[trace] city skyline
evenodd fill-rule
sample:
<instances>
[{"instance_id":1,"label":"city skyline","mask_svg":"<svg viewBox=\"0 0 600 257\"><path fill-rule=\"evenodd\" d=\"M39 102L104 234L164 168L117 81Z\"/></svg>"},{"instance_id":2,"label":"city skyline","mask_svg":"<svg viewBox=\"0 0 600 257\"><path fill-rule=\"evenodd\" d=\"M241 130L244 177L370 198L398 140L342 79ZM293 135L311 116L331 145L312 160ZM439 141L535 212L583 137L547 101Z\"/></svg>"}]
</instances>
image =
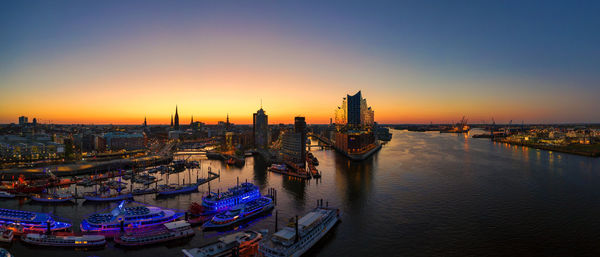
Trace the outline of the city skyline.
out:
<instances>
[{"instance_id":1,"label":"city skyline","mask_svg":"<svg viewBox=\"0 0 600 257\"><path fill-rule=\"evenodd\" d=\"M178 104L180 118L185 121L193 115L197 121L213 124L228 115L235 124L252 124L252 115L262 101L271 123L292 123L294 116L305 116L310 124L327 124L339 102L339 93L352 94L362 89L376 113L375 121L385 124L449 123L465 116L473 123L491 122L507 123L511 120L528 123L600 123L600 104L594 99L600 92L598 72L600 56L597 47L600 37L594 30L600 22L595 13L598 4L545 3L541 5L517 2L485 3L468 2L428 4L383 2L367 6L354 1L341 5L333 3L231 3L181 2L170 4L157 2L91 3L65 1L59 2L8 3L0 12L0 19L5 37L0 43L0 123L16 123L19 116L36 117L40 123L79 124L141 124L145 116L150 124L168 124L174 106ZM127 8L138 9L135 13L126 12Z\"/></svg>"}]
</instances>

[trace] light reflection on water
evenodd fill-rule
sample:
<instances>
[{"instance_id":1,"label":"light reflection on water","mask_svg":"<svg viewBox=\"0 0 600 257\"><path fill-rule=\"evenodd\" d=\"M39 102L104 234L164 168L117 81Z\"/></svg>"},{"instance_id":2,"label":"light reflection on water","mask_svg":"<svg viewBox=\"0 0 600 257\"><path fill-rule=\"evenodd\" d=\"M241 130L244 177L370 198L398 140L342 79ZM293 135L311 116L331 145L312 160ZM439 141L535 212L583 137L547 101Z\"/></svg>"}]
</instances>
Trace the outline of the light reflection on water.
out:
<instances>
[{"instance_id":1,"label":"light reflection on water","mask_svg":"<svg viewBox=\"0 0 600 257\"><path fill-rule=\"evenodd\" d=\"M194 156L190 160L201 160L203 169L199 172L202 177L209 166L215 171L221 170L221 178L211 183L211 190L225 190L235 184L238 177L240 181L251 181L259 186L264 194L271 187L278 189L279 227L296 215L302 215L315 206L318 199L328 201L330 206L338 206L343 212L342 222L307 254L325 256L438 256L493 255L500 256L535 255L544 252L560 255L597 254L600 250L600 222L595 222L600 212L600 160L492 142L488 139L474 139L462 134L444 134L436 132L419 132L393 131L393 139L371 158L363 162L353 162L330 150L312 150L321 163L318 167L324 177L320 180L302 181L267 172L265 163L259 159L247 158L244 168L227 167L218 162ZM111 244L104 250L84 253L66 250L29 248L16 241L9 249L18 256L82 256L86 255L107 256L181 256L180 249L200 246L225 234L218 232L202 232L197 228L197 235L188 242L177 245L162 245L131 250L123 250ZM48 212L71 219L77 227L81 217L105 209L105 204L86 204L54 206L31 204L23 200L0 201L2 207ZM202 185L199 193L158 200L151 196L136 197L137 201L170 208L186 209L191 202L198 201L207 190L207 185ZM243 229L274 229L274 214L256 221ZM190 180L186 173L181 173L179 179ZM177 176L172 176L168 179L174 182ZM198 170L191 172L192 179Z\"/></svg>"}]
</instances>

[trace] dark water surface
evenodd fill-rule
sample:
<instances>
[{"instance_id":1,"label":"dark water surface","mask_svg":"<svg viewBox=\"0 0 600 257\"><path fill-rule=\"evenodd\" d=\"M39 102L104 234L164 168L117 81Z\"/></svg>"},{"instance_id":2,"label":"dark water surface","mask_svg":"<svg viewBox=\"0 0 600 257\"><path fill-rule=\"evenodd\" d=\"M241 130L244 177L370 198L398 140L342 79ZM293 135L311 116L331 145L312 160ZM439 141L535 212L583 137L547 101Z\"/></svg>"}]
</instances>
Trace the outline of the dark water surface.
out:
<instances>
[{"instance_id":1,"label":"dark water surface","mask_svg":"<svg viewBox=\"0 0 600 257\"><path fill-rule=\"evenodd\" d=\"M277 188L280 226L295 215L302 215L315 206L317 200L322 198L343 211L342 221L306 255L314 256L548 256L600 255L600 159L564 154L494 143L486 139L472 139L464 135L394 131L393 140L366 162L353 162L330 150L316 150L315 155L320 161L319 169L323 174L322 179L303 182L267 172L265 164L258 159L248 158L244 168L227 168L217 161L202 160L202 175L210 165L213 170L221 169L221 179L211 182L211 190L224 189L235 185L236 179L252 181L261 187L263 194L270 187ZM195 247L214 241L226 233L202 232L198 229L195 237L178 245L163 245L127 250L116 247L112 242L103 250L92 251L34 248L15 242L7 248L17 256L182 256L181 249ZM33 204L22 200L2 200L1 207L52 213L70 219L77 229L82 217L103 209L108 205L83 204L59 206ZM199 193L161 200L149 195L134 198L138 201L158 206L185 210L192 201L200 202L202 193L207 191L207 185L202 185ZM274 214L253 222L243 229L274 229ZM181 173L180 180L188 176ZM171 176L171 183L177 176Z\"/></svg>"}]
</instances>

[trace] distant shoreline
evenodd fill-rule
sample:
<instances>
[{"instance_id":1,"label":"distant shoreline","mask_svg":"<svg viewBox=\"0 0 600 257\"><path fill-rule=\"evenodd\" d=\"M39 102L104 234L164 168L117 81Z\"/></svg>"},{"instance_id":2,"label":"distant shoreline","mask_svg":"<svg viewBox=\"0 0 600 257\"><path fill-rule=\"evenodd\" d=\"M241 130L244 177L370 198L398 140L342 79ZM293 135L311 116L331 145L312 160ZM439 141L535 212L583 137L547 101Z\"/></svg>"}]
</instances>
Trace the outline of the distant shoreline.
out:
<instances>
[{"instance_id":1,"label":"distant shoreline","mask_svg":"<svg viewBox=\"0 0 600 257\"><path fill-rule=\"evenodd\" d=\"M588 145L575 146L571 145L563 146L551 146L538 144L530 143L517 142L507 141L502 138L498 139L493 139L494 142L505 143L509 144L514 145L524 146L543 150L552 151L571 154L589 157L600 157L600 144ZM577 146L577 149L573 148Z\"/></svg>"}]
</instances>

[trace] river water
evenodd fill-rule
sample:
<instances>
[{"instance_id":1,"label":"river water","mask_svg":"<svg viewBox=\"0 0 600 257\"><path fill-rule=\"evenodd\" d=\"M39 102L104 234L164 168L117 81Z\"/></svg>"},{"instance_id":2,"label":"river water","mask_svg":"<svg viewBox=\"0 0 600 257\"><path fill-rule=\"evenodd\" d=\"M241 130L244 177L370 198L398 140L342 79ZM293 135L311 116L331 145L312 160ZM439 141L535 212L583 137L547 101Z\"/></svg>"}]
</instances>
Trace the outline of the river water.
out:
<instances>
[{"instance_id":1,"label":"river water","mask_svg":"<svg viewBox=\"0 0 600 257\"><path fill-rule=\"evenodd\" d=\"M190 159L201 160L203 169L180 173L180 180L189 181L188 176L205 175L208 166L214 171L220 170L221 178L210 183L212 191L224 190L236 184L236 179L256 183L265 194L270 187L278 190L279 227L296 215L302 215L316 206L316 201L320 199L340 208L343 214L341 222L309 252L306 256L517 256L550 255L555 256L600 255L600 159L552 152L491 142L489 139L473 139L466 135L397 131L393 131L393 139L371 158L362 162L354 162L331 150L312 150L321 163L317 168L324 174L320 180L301 181L265 171L267 166L260 159L247 158L245 168L228 167L219 162L196 156ZM197 235L190 240L171 245L162 245L133 249L121 249L110 242L104 250L80 251L29 247L18 241L4 247L17 256L182 256L181 249L195 247L214 241L227 232L203 232L196 227ZM77 229L82 218L109 206L84 203L57 206L33 204L25 200L2 200L1 207L52 213L71 220ZM136 196L136 201L158 206L185 210L192 201L200 202L202 194L207 192L207 185L202 185L198 193L157 200L152 195ZM275 214L258 219L237 230L251 229L256 230L267 229L273 233ZM172 175L169 179L172 184L178 178Z\"/></svg>"}]
</instances>

